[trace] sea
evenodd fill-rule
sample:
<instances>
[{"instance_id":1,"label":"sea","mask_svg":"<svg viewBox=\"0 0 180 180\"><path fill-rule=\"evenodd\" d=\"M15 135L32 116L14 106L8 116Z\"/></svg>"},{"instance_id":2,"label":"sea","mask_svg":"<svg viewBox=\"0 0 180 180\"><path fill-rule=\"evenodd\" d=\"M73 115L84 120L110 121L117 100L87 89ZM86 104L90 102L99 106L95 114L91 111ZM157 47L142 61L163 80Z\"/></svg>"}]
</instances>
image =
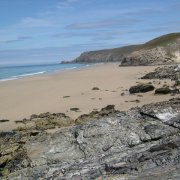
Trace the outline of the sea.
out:
<instances>
[{"instance_id":1,"label":"sea","mask_svg":"<svg viewBox=\"0 0 180 180\"><path fill-rule=\"evenodd\" d=\"M36 76L42 74L55 73L59 71L64 71L68 70L77 69L83 68L95 65L96 64L88 64L82 63L84 64L50 64L32 65L22 65L4 66L0 66L0 82L13 80L30 76Z\"/></svg>"}]
</instances>

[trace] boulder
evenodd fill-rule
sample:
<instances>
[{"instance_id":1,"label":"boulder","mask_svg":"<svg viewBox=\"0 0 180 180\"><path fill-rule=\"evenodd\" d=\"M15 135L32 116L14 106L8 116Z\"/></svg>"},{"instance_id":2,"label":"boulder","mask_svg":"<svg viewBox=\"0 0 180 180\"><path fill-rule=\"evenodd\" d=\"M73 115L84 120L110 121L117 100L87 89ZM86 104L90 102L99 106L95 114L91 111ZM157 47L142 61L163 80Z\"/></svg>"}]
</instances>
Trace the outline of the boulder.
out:
<instances>
[{"instance_id":1,"label":"boulder","mask_svg":"<svg viewBox=\"0 0 180 180\"><path fill-rule=\"evenodd\" d=\"M93 87L92 90L101 90L97 87Z\"/></svg>"},{"instance_id":2,"label":"boulder","mask_svg":"<svg viewBox=\"0 0 180 180\"><path fill-rule=\"evenodd\" d=\"M150 84L137 84L139 85L132 86L129 90L129 91L131 94L134 93L144 93L149 91L153 91L154 90L154 86Z\"/></svg>"},{"instance_id":3,"label":"boulder","mask_svg":"<svg viewBox=\"0 0 180 180\"><path fill-rule=\"evenodd\" d=\"M70 108L71 111L79 111L79 108Z\"/></svg>"},{"instance_id":4,"label":"boulder","mask_svg":"<svg viewBox=\"0 0 180 180\"><path fill-rule=\"evenodd\" d=\"M171 89L167 87L163 87L159 88L155 90L155 94L167 94L171 93Z\"/></svg>"},{"instance_id":5,"label":"boulder","mask_svg":"<svg viewBox=\"0 0 180 180\"><path fill-rule=\"evenodd\" d=\"M38 115L34 114L33 113L30 117L31 120L34 119L38 118Z\"/></svg>"}]
</instances>

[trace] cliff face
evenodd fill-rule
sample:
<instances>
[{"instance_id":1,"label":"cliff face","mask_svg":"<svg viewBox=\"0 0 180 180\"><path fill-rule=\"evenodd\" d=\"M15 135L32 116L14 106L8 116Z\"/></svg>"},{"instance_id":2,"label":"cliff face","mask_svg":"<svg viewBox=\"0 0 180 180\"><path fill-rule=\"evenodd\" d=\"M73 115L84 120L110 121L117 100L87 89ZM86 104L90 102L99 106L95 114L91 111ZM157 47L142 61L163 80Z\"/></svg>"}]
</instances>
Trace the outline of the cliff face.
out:
<instances>
[{"instance_id":1,"label":"cliff face","mask_svg":"<svg viewBox=\"0 0 180 180\"><path fill-rule=\"evenodd\" d=\"M160 37L146 43L142 46L142 48L129 54L122 60L121 65L152 65L169 64L176 63L180 62L180 33L173 33L175 34L170 34L163 36Z\"/></svg>"},{"instance_id":2,"label":"cliff face","mask_svg":"<svg viewBox=\"0 0 180 180\"><path fill-rule=\"evenodd\" d=\"M140 45L128 46L119 48L111 49L96 51L85 52L81 54L78 58L76 58L73 62L79 63L90 62L120 62L123 66L129 65L153 65L166 64L170 64L176 62L180 62L180 33L174 33L166 35L165 35L158 38L152 40L144 44Z\"/></svg>"},{"instance_id":3,"label":"cliff face","mask_svg":"<svg viewBox=\"0 0 180 180\"><path fill-rule=\"evenodd\" d=\"M74 62L79 63L89 62L87 63L96 62L121 62L125 56L140 48L140 45L131 45L133 46L128 46L119 48L103 50L95 51L91 51L82 53L79 57L74 60Z\"/></svg>"}]
</instances>

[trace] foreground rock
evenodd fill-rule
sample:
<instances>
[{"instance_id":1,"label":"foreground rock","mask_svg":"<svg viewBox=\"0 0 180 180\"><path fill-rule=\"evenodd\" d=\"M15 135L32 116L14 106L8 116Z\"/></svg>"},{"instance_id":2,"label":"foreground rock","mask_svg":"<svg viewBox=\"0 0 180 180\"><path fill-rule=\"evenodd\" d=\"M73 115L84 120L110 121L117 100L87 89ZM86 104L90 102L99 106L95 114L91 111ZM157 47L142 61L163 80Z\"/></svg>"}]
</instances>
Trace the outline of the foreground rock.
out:
<instances>
[{"instance_id":1,"label":"foreground rock","mask_svg":"<svg viewBox=\"0 0 180 180\"><path fill-rule=\"evenodd\" d=\"M66 126L66 128L62 128L57 132L53 134L49 134L42 130L36 130L16 131L9 133L0 133L0 141L1 175L6 176L10 179L21 179L25 180L34 179L107 179L145 179L149 178L160 179L180 179L180 99L173 99L167 102L146 105L141 108L134 108L126 112L119 112L114 110L114 106L109 106L99 112L90 113L90 117L88 120L88 115L79 118L79 122L75 122L74 126Z\"/></svg>"},{"instance_id":2,"label":"foreground rock","mask_svg":"<svg viewBox=\"0 0 180 180\"><path fill-rule=\"evenodd\" d=\"M138 84L138 85L130 87L129 91L131 94L134 93L144 93L149 91L153 91L154 90L154 86L150 84Z\"/></svg>"}]
</instances>

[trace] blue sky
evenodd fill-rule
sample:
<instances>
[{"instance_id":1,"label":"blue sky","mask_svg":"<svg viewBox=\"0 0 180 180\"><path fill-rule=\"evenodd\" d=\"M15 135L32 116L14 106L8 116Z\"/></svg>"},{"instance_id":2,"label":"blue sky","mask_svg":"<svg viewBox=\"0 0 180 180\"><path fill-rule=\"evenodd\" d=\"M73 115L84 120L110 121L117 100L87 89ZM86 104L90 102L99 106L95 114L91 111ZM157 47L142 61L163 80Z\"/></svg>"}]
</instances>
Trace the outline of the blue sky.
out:
<instances>
[{"instance_id":1,"label":"blue sky","mask_svg":"<svg viewBox=\"0 0 180 180\"><path fill-rule=\"evenodd\" d=\"M126 45L142 43L160 35L180 31L180 0L0 0L0 65L15 64L38 63L36 64L60 62L62 60L71 60L78 56L84 51L96 50L100 49L118 47Z\"/></svg>"}]
</instances>

